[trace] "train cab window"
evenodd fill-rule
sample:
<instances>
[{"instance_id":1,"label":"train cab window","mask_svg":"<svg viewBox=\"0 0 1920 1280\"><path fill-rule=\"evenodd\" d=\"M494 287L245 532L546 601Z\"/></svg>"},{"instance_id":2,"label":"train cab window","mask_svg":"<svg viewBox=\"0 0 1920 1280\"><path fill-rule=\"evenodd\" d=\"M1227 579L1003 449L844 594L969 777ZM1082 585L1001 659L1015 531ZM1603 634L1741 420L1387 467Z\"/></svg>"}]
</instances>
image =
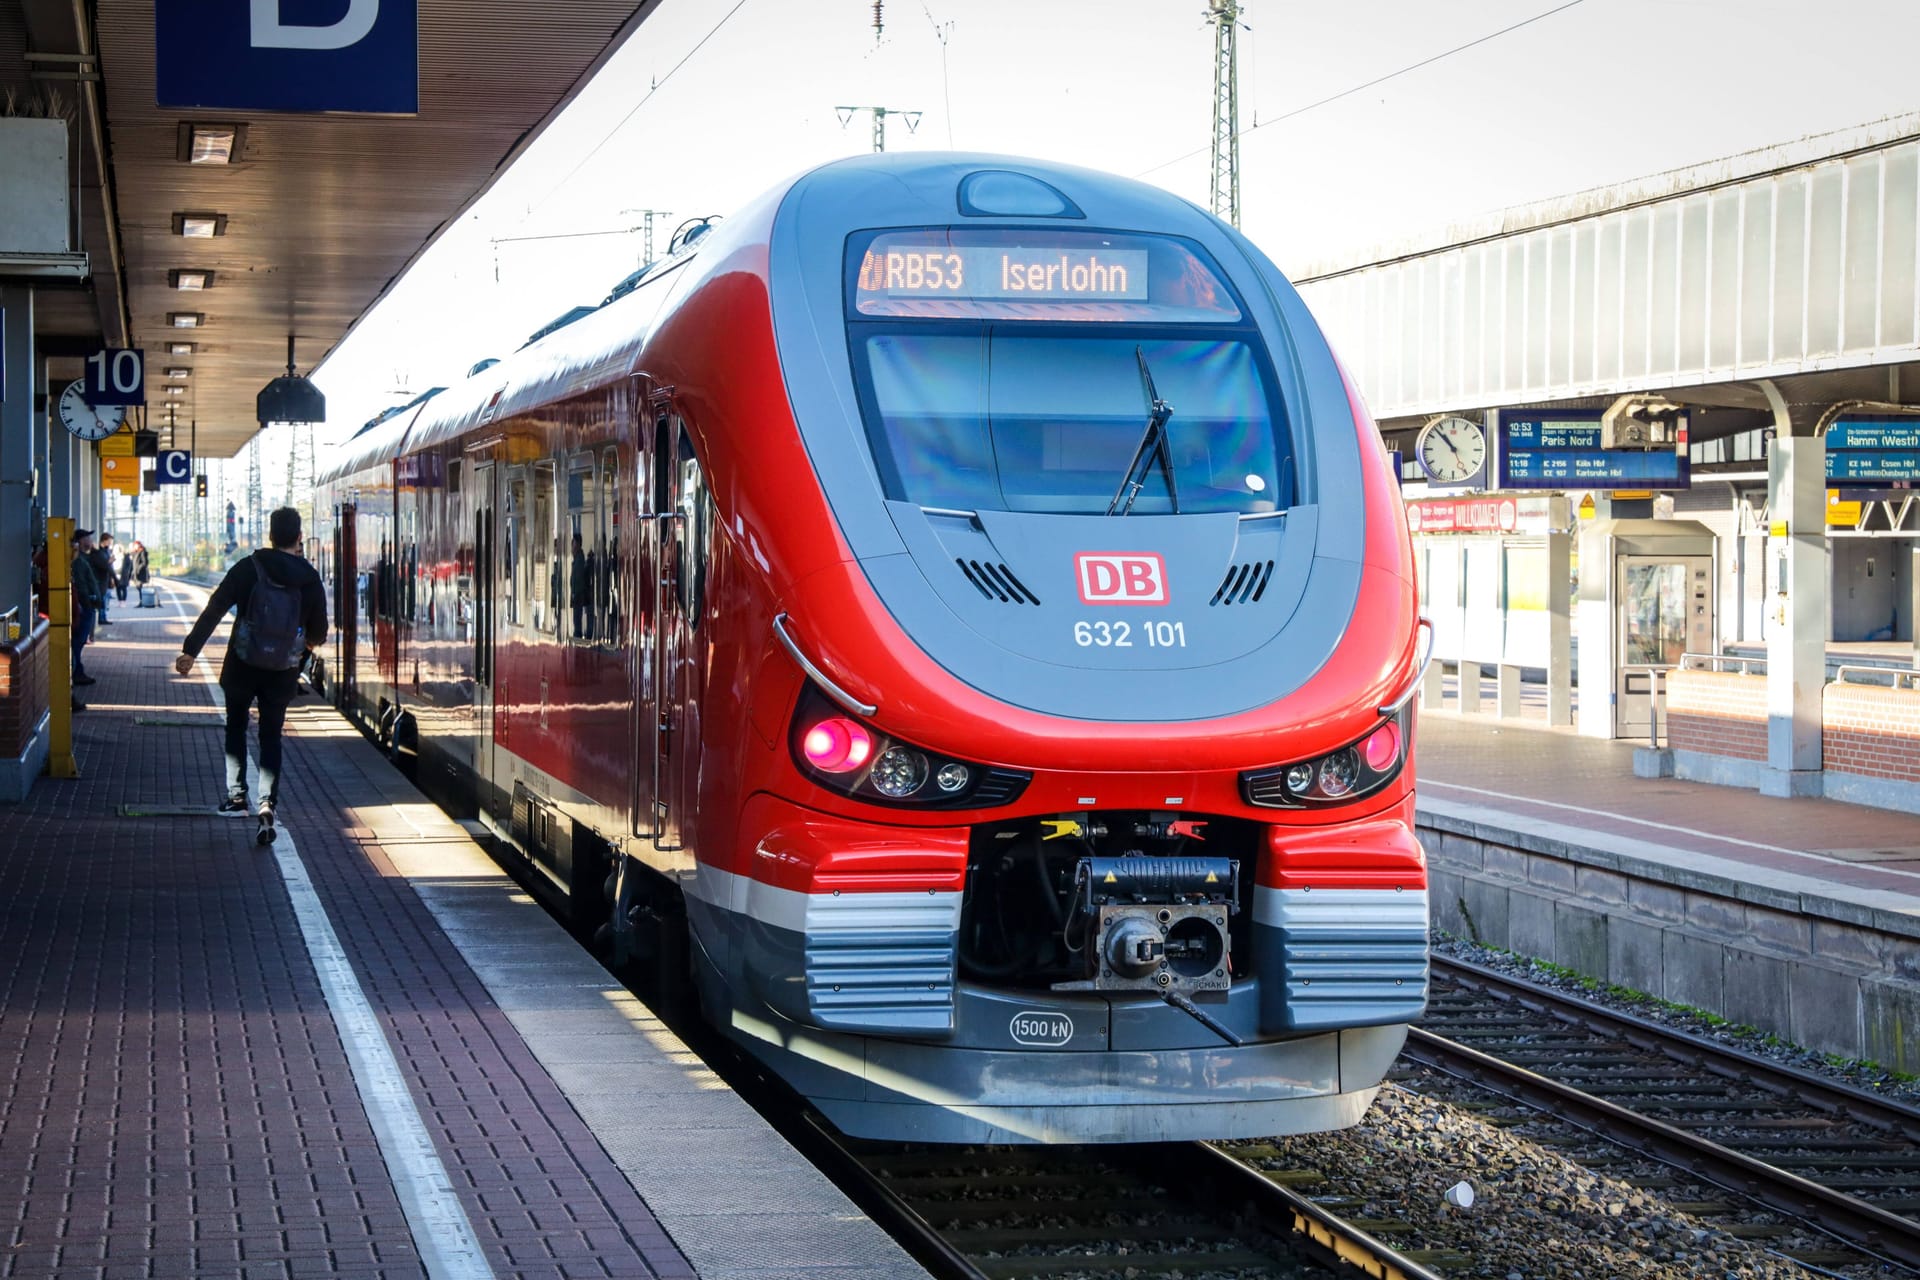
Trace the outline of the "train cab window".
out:
<instances>
[{"instance_id":1,"label":"train cab window","mask_svg":"<svg viewBox=\"0 0 1920 1280\"><path fill-rule=\"evenodd\" d=\"M554 629L559 597L559 567L554 555L554 465L550 462L535 463L532 491L531 527L528 534L532 565L529 595L532 605L530 614L534 631L549 632Z\"/></svg>"},{"instance_id":2,"label":"train cab window","mask_svg":"<svg viewBox=\"0 0 1920 1280\"><path fill-rule=\"evenodd\" d=\"M526 593L525 585L527 578L525 525L527 505L527 481L524 469L516 468L510 475L507 487L507 517L502 527L505 537L501 560L504 595L504 614L506 623L517 626L523 625L521 602Z\"/></svg>"},{"instance_id":3,"label":"train cab window","mask_svg":"<svg viewBox=\"0 0 1920 1280\"><path fill-rule=\"evenodd\" d=\"M849 257L849 334L863 416L889 496L925 506L1105 515L1148 431L1156 400L1171 408L1164 421L1168 460L1149 466L1133 514L1269 512L1291 506L1296 483L1290 438L1264 344L1223 278L1197 247L1169 238L1092 232L936 231L881 233Z\"/></svg>"},{"instance_id":4,"label":"train cab window","mask_svg":"<svg viewBox=\"0 0 1920 1280\"><path fill-rule=\"evenodd\" d=\"M599 475L600 493L599 497L600 529L599 570L595 578L597 624L596 633L601 643L608 647L616 646L621 635L620 544L620 510L618 505L617 452L608 448L603 454Z\"/></svg>"}]
</instances>

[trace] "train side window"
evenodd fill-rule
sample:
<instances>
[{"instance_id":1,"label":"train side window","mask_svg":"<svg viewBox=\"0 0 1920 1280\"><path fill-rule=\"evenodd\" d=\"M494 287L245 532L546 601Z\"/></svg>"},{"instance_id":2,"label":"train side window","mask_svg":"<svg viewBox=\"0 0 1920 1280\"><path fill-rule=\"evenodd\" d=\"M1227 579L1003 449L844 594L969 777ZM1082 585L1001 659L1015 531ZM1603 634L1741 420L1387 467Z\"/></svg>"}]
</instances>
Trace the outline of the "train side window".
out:
<instances>
[{"instance_id":1,"label":"train side window","mask_svg":"<svg viewBox=\"0 0 1920 1280\"><path fill-rule=\"evenodd\" d=\"M704 591L712 540L712 501L704 482L703 472L689 435L683 425L679 436L678 513L682 516L681 561L678 575L682 607L689 629L697 629L704 606Z\"/></svg>"},{"instance_id":2,"label":"train side window","mask_svg":"<svg viewBox=\"0 0 1920 1280\"><path fill-rule=\"evenodd\" d=\"M505 544L500 561L505 588L505 622L519 627L523 622L520 603L527 575L527 568L524 562L527 500L527 482L524 469L516 468L510 475L507 494L507 518L505 522Z\"/></svg>"},{"instance_id":3,"label":"train side window","mask_svg":"<svg viewBox=\"0 0 1920 1280\"><path fill-rule=\"evenodd\" d=\"M534 631L552 631L557 612L559 571L553 555L554 529L553 501L555 468L551 461L535 462L532 498L532 527L527 533L533 561L529 595L532 602L531 620Z\"/></svg>"},{"instance_id":4,"label":"train side window","mask_svg":"<svg viewBox=\"0 0 1920 1280\"><path fill-rule=\"evenodd\" d=\"M619 533L620 518L617 479L617 451L610 448L603 453L599 476L600 493L599 498L600 524L599 571L595 579L595 604L598 621L597 634L604 647L615 647L619 642L621 621L620 562Z\"/></svg>"},{"instance_id":5,"label":"train side window","mask_svg":"<svg viewBox=\"0 0 1920 1280\"><path fill-rule=\"evenodd\" d=\"M599 612L596 606L596 583L602 572L603 551L599 526L603 517L598 509L594 459L590 453L577 454L570 460L566 484L567 521L568 535L565 546L568 559L566 576L567 604L563 625L571 628L568 634L575 643L591 643L596 637Z\"/></svg>"}]
</instances>

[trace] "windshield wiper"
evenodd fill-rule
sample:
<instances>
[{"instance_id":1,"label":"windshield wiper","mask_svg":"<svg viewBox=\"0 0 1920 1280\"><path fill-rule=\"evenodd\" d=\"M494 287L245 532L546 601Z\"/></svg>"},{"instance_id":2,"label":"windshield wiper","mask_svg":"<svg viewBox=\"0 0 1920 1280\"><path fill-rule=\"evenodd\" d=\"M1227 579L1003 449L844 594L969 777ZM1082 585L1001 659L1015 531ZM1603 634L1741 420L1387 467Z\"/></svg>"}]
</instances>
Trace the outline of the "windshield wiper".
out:
<instances>
[{"instance_id":1,"label":"windshield wiper","mask_svg":"<svg viewBox=\"0 0 1920 1280\"><path fill-rule=\"evenodd\" d=\"M1140 348L1135 348L1149 414L1147 424L1128 469L1107 510L1106 515L1129 515L1156 461L1165 475L1172 514L1179 514L1176 477L1166 427L1174 409L1158 397L1149 367Z\"/></svg>"}]
</instances>

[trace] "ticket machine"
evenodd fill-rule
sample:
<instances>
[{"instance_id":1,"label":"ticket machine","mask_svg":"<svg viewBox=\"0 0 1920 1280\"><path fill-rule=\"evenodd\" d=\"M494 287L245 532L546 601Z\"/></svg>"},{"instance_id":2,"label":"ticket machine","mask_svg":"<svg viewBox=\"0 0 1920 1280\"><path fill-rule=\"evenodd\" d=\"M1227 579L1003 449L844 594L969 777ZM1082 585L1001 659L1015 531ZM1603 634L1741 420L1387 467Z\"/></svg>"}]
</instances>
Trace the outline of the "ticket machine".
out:
<instances>
[{"instance_id":1,"label":"ticket machine","mask_svg":"<svg viewBox=\"0 0 1920 1280\"><path fill-rule=\"evenodd\" d=\"M1580 697L1578 727L1583 736L1645 739L1651 730L1657 677L1648 667L1678 667L1683 653L1716 651L1715 535L1699 522L1672 520L1600 520L1583 527L1580 538L1580 579L1578 612Z\"/></svg>"}]
</instances>

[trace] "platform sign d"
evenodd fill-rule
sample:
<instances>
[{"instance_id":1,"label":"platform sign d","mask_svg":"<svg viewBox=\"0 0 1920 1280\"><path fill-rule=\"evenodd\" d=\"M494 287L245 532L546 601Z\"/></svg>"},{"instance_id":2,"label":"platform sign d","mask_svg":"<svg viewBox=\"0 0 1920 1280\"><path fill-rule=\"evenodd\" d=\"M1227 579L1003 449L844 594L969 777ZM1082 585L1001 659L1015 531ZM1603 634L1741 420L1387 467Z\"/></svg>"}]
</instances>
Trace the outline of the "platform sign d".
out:
<instances>
[{"instance_id":1,"label":"platform sign d","mask_svg":"<svg viewBox=\"0 0 1920 1280\"><path fill-rule=\"evenodd\" d=\"M191 484L193 476L191 451L167 450L156 454L156 470L159 484Z\"/></svg>"},{"instance_id":2,"label":"platform sign d","mask_svg":"<svg viewBox=\"0 0 1920 1280\"><path fill-rule=\"evenodd\" d=\"M155 0L157 104L166 107L312 112L349 112L410 115L418 112L418 0L352 0L317 3L312 0Z\"/></svg>"}]
</instances>

